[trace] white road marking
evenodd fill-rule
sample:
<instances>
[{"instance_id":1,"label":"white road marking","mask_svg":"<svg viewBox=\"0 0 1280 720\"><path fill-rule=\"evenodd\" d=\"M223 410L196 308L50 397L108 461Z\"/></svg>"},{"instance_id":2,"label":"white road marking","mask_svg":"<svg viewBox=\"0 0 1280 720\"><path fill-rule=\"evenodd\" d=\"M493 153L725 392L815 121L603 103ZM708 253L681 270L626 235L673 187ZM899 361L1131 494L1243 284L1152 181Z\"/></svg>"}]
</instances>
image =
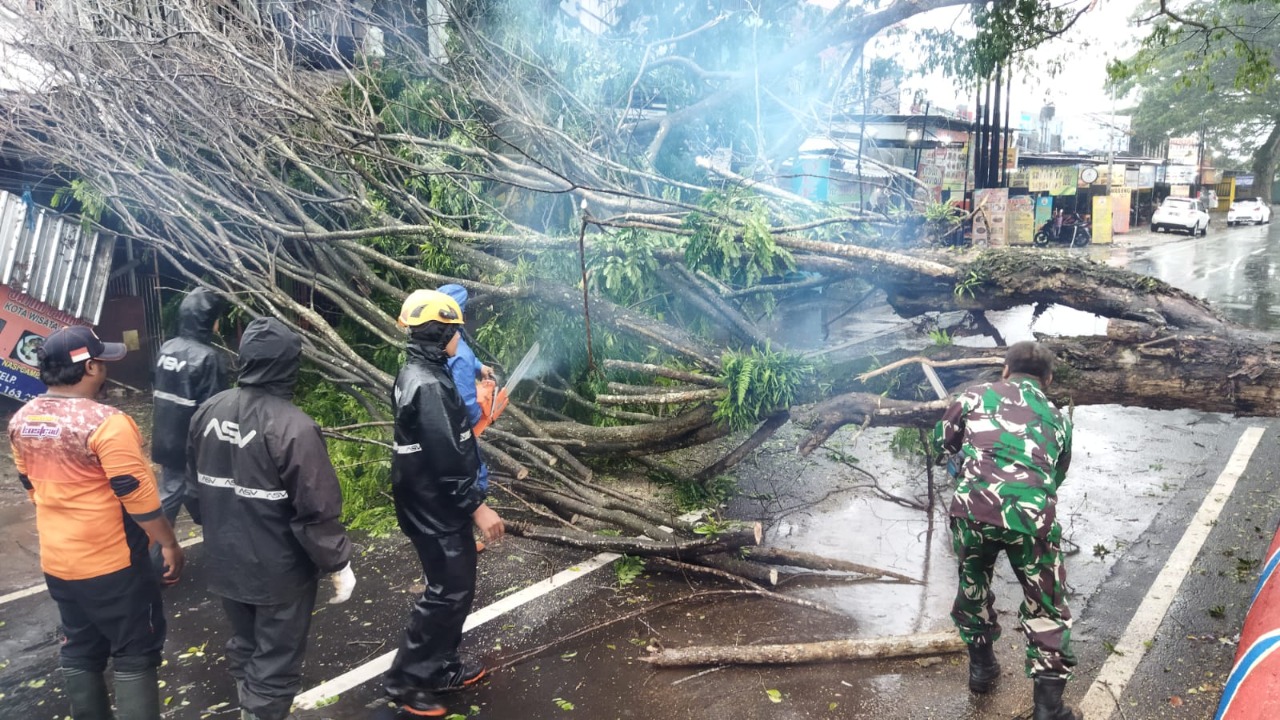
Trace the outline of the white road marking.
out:
<instances>
[{"instance_id":1,"label":"white road marking","mask_svg":"<svg viewBox=\"0 0 1280 720\"><path fill-rule=\"evenodd\" d=\"M1126 686L1146 652L1145 642L1154 638L1183 580L1186 576L1264 433L1264 427L1250 427L1244 431L1224 469L1202 503L1175 549L1147 593L1121 638L1104 664L1079 708L1088 720L1108 720L1117 708Z\"/></svg>"},{"instance_id":2,"label":"white road marking","mask_svg":"<svg viewBox=\"0 0 1280 720\"><path fill-rule=\"evenodd\" d=\"M36 595L46 590L46 584L41 583L24 589L16 591L0 596L0 605L2 605L28 597ZM186 548L202 542L203 536L196 536L179 542L181 547Z\"/></svg>"},{"instance_id":3,"label":"white road marking","mask_svg":"<svg viewBox=\"0 0 1280 720\"><path fill-rule=\"evenodd\" d=\"M464 633L491 621L525 604L609 564L621 556L613 553L602 553L590 559L510 595L470 614L463 627ZM296 708L313 709L327 704L329 700L380 676L390 668L396 652L391 651L297 696L294 703Z\"/></svg>"}]
</instances>

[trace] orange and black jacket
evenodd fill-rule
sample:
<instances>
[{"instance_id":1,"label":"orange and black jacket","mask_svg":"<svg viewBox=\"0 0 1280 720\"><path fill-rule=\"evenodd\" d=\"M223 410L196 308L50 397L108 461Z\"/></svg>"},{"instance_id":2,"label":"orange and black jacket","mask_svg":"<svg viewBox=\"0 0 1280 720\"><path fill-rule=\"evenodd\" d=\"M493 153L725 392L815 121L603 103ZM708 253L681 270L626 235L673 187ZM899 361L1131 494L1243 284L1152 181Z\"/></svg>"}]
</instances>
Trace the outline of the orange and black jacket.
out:
<instances>
[{"instance_id":1,"label":"orange and black jacket","mask_svg":"<svg viewBox=\"0 0 1280 720\"><path fill-rule=\"evenodd\" d=\"M88 399L41 396L30 401L12 417L9 426L10 440L19 477L35 505L42 569L46 574L63 580L82 580L103 576L129 567L132 562L145 561L148 538L137 522L160 517L160 503L152 470L143 450L141 434L132 418L118 410Z\"/></svg>"}]
</instances>

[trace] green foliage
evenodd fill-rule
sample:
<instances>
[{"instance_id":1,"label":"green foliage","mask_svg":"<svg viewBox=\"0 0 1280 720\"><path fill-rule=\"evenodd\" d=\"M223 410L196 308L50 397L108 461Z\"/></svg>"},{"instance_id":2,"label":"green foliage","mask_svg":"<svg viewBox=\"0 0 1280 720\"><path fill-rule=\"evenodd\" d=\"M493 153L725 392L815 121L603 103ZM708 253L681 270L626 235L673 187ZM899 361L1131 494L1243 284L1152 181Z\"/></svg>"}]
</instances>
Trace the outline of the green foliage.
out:
<instances>
[{"instance_id":1,"label":"green foliage","mask_svg":"<svg viewBox=\"0 0 1280 720\"><path fill-rule=\"evenodd\" d=\"M890 441L890 450L895 457L902 459L915 459L927 457L927 449L922 440L920 432L917 428L905 427L896 430Z\"/></svg>"},{"instance_id":2,"label":"green foliage","mask_svg":"<svg viewBox=\"0 0 1280 720\"><path fill-rule=\"evenodd\" d=\"M981 268L970 269L963 279L957 282L953 291L956 298L962 298L966 295L972 298L976 297L975 290L980 287L986 282L987 274L982 271Z\"/></svg>"},{"instance_id":3,"label":"green foliage","mask_svg":"<svg viewBox=\"0 0 1280 720\"><path fill-rule=\"evenodd\" d=\"M1045 0L1010 0L1003 2L970 4L971 20L977 31L972 37L960 37L952 30L925 30L918 33L918 40L922 47L926 70L941 70L958 82L966 84L992 77L997 66L1008 61L1018 53L1037 46L1065 29L1080 9L1070 5L1056 5Z\"/></svg>"},{"instance_id":4,"label":"green foliage","mask_svg":"<svg viewBox=\"0 0 1280 720\"><path fill-rule=\"evenodd\" d=\"M789 407L795 399L801 387L813 374L813 364L801 355L784 351L773 351L769 346L763 349L753 348L748 352L728 352L722 358L722 366L719 380L728 390L727 395L718 402L714 418L735 431L750 428L778 409Z\"/></svg>"},{"instance_id":5,"label":"green foliage","mask_svg":"<svg viewBox=\"0 0 1280 720\"><path fill-rule=\"evenodd\" d=\"M794 261L789 251L776 245L770 231L766 209L758 199L738 192L725 193L713 191L705 194L702 204L706 213L691 213L684 222L685 227L693 232L685 248L685 263L691 270L701 270L723 282L739 287L757 286L763 279L794 269Z\"/></svg>"},{"instance_id":6,"label":"green foliage","mask_svg":"<svg viewBox=\"0 0 1280 720\"><path fill-rule=\"evenodd\" d=\"M641 557L628 555L624 555L614 563L615 574L620 587L624 587L630 585L641 576L645 568L645 560Z\"/></svg>"},{"instance_id":7,"label":"green foliage","mask_svg":"<svg viewBox=\"0 0 1280 720\"><path fill-rule=\"evenodd\" d=\"M954 339L944 328L934 328L929 331L928 335L931 341L936 345L940 347L946 347L954 344Z\"/></svg>"},{"instance_id":8,"label":"green foliage","mask_svg":"<svg viewBox=\"0 0 1280 720\"><path fill-rule=\"evenodd\" d=\"M596 237L588 252L587 263L589 281L592 289L619 304L631 305L646 299L656 291L657 272L660 266L656 253L662 250L675 248L675 243L671 236L637 230L629 230L621 233L607 233Z\"/></svg>"},{"instance_id":9,"label":"green foliage","mask_svg":"<svg viewBox=\"0 0 1280 720\"><path fill-rule=\"evenodd\" d=\"M330 459L337 473L343 489L343 520L349 528L364 531L376 536L391 534L396 529L396 521L389 494L391 457L389 450L383 446L330 438L327 442ZM313 376L304 375L295 396L300 407L322 427L334 427L370 422L368 414L352 396L339 390L328 382L315 380ZM386 435L373 429L354 431L350 434L386 441Z\"/></svg>"},{"instance_id":10,"label":"green foliage","mask_svg":"<svg viewBox=\"0 0 1280 720\"><path fill-rule=\"evenodd\" d=\"M731 475L718 475L704 482L681 480L673 484L675 500L679 509L686 512L721 506L738 493L737 481Z\"/></svg>"},{"instance_id":11,"label":"green foliage","mask_svg":"<svg viewBox=\"0 0 1280 720\"><path fill-rule=\"evenodd\" d=\"M75 177L67 186L58 188L52 197L51 203L53 207L58 208L68 209L73 201L78 204L82 230L89 233L94 226L100 224L107 205L107 201L100 191L84 180Z\"/></svg>"},{"instance_id":12,"label":"green foliage","mask_svg":"<svg viewBox=\"0 0 1280 720\"><path fill-rule=\"evenodd\" d=\"M1274 1L1242 2L1235 0L1211 0L1180 9L1180 18L1161 17L1153 22L1137 53L1108 64L1111 89L1119 95L1137 93L1132 125L1135 140L1149 148L1161 146L1169 137L1202 134L1208 147L1242 150L1253 155L1248 161L1258 179L1256 187L1265 193L1276 170L1276 148L1261 140L1275 131L1280 120L1280 83L1276 83L1275 49L1280 43L1280 9Z\"/></svg>"}]
</instances>

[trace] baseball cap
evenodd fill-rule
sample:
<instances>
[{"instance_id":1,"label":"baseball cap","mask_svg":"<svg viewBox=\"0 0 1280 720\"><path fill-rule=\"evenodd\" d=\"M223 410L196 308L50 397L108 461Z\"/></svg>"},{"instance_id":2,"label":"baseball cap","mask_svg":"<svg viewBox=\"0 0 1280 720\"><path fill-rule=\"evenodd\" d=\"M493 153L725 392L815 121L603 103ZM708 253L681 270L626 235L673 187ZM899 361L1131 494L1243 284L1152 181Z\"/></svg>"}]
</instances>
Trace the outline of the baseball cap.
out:
<instances>
[{"instance_id":1,"label":"baseball cap","mask_svg":"<svg viewBox=\"0 0 1280 720\"><path fill-rule=\"evenodd\" d=\"M41 346L42 358L57 364L74 364L93 359L108 361L115 361L123 359L127 352L126 346L120 343L108 343L101 341L91 328L83 326L67 326L49 335Z\"/></svg>"}]
</instances>

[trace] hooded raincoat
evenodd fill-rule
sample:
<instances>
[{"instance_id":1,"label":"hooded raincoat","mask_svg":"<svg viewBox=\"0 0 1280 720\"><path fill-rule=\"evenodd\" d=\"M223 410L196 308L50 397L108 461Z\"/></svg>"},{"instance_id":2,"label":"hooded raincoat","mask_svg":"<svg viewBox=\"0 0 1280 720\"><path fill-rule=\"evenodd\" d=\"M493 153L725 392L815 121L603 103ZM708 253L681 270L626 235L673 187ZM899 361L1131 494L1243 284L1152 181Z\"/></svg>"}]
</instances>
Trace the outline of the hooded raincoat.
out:
<instances>
[{"instance_id":1,"label":"hooded raincoat","mask_svg":"<svg viewBox=\"0 0 1280 720\"><path fill-rule=\"evenodd\" d=\"M407 362L398 374L394 388L395 428L395 453L392 463L391 480L399 524L406 536L438 536L458 533L470 527L473 512L483 503L485 496L478 483L480 460L471 422L447 364L448 358L441 348L425 346L411 339L407 349Z\"/></svg>"},{"instance_id":2,"label":"hooded raincoat","mask_svg":"<svg viewBox=\"0 0 1280 720\"><path fill-rule=\"evenodd\" d=\"M204 555L210 592L245 604L266 605L287 603L312 586L319 574L337 572L347 564L353 548L339 519L342 508L342 492L318 425L291 401L300 366L301 338L275 318L260 318L248 324L241 342L239 388L219 393L198 409L191 424L188 448L188 495L197 498L204 531Z\"/></svg>"},{"instance_id":3,"label":"hooded raincoat","mask_svg":"<svg viewBox=\"0 0 1280 720\"><path fill-rule=\"evenodd\" d=\"M189 424L198 406L214 395L229 387L229 364L226 354L213 346L213 327L223 308L223 300L209 289L197 288L184 298L179 308L179 335L162 344L154 370L152 460L163 467L181 470L186 467L186 449Z\"/></svg>"}]
</instances>

